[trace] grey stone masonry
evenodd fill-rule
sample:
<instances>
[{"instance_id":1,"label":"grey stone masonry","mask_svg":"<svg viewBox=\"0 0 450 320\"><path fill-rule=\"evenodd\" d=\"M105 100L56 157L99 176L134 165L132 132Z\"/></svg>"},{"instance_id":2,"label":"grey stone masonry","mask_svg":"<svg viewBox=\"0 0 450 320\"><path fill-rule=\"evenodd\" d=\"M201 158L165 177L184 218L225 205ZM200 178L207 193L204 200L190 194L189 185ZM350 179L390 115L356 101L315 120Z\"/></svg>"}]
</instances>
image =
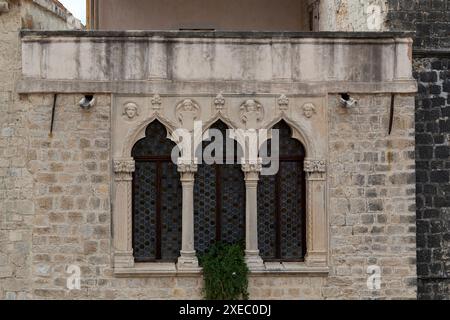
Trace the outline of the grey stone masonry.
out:
<instances>
[{"instance_id":1,"label":"grey stone masonry","mask_svg":"<svg viewBox=\"0 0 450 320\"><path fill-rule=\"evenodd\" d=\"M419 292L419 298L428 299L450 299L450 293L450 140L450 100L449 96L450 88L450 59L440 58L421 58L415 60L415 76L419 82L419 93L416 99L417 189L417 231Z\"/></svg>"}]
</instances>

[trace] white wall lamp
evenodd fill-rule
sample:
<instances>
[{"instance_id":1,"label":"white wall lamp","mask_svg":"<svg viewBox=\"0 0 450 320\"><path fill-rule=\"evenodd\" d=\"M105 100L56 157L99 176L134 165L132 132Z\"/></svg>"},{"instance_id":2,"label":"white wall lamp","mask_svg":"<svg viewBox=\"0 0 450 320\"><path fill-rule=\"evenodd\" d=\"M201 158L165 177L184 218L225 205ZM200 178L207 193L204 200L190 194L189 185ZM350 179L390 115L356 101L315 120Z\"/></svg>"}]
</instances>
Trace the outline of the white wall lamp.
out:
<instances>
[{"instance_id":1,"label":"white wall lamp","mask_svg":"<svg viewBox=\"0 0 450 320\"><path fill-rule=\"evenodd\" d=\"M354 106L356 106L357 102L358 101L354 99L347 93L343 93L341 94L340 103L342 107L350 108Z\"/></svg>"}]
</instances>

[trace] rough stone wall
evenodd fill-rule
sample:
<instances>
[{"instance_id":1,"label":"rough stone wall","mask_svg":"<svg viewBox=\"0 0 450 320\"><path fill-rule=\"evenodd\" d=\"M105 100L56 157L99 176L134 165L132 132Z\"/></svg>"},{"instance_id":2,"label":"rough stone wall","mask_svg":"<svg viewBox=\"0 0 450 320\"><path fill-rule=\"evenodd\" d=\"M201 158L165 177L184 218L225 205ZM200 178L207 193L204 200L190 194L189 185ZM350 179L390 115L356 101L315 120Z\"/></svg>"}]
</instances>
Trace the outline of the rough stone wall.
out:
<instances>
[{"instance_id":1,"label":"rough stone wall","mask_svg":"<svg viewBox=\"0 0 450 320\"><path fill-rule=\"evenodd\" d=\"M446 0L389 0L388 5L387 24L390 30L409 31L416 31L416 36L414 46L416 49L439 48L450 48L450 2Z\"/></svg>"},{"instance_id":2,"label":"rough stone wall","mask_svg":"<svg viewBox=\"0 0 450 320\"><path fill-rule=\"evenodd\" d=\"M414 121L414 101L412 97L404 95L395 95L395 108L392 134L388 135L391 99L390 95L355 96L358 101L358 107L348 109L337 107L337 101L330 100L329 120L330 134L330 173L329 190L330 196L331 264L333 268L329 282L323 293L333 298L341 297L376 298L415 298L416 287L415 206ZM372 265L379 266L381 270L382 282L382 290L373 292L366 289L367 267Z\"/></svg>"},{"instance_id":3,"label":"rough stone wall","mask_svg":"<svg viewBox=\"0 0 450 320\"><path fill-rule=\"evenodd\" d=\"M415 61L415 76L419 82L419 93L416 100L417 114L416 130L417 158L417 230L419 292L419 297L423 299L450 299L450 160L450 68L450 59L434 58L422 58Z\"/></svg>"},{"instance_id":4,"label":"rough stone wall","mask_svg":"<svg viewBox=\"0 0 450 320\"><path fill-rule=\"evenodd\" d=\"M0 298L17 299L30 298L30 282L32 235L31 230L34 223L35 204L33 194L33 178L27 167L27 162L30 127L28 121L29 102L16 95L15 88L16 82L21 76L21 46L18 32L23 28L38 29L42 28L57 29L65 29L75 26L49 10L29 1L8 1L9 10L0 13ZM32 15L33 19L26 19Z\"/></svg>"},{"instance_id":5,"label":"rough stone wall","mask_svg":"<svg viewBox=\"0 0 450 320\"><path fill-rule=\"evenodd\" d=\"M15 81L19 78L21 73L20 64L20 44L17 31L21 29L21 7L14 5L10 5L10 12L0 14L0 25L1 29L0 38L0 162L0 297L13 299L18 298L26 298L29 292L31 278L30 273L31 231L34 210L32 199L32 187L33 181L31 175L26 168L26 157L28 137L28 129L26 125L26 108L23 103L18 103L20 99L14 92Z\"/></svg>"},{"instance_id":6,"label":"rough stone wall","mask_svg":"<svg viewBox=\"0 0 450 320\"><path fill-rule=\"evenodd\" d=\"M449 134L450 130L449 113L449 101L450 82L449 73L450 45L450 0L419 0L411 1L389 0L388 24L390 29L416 31L414 50L416 57L414 61L414 69L415 75L419 82L419 92L416 99L417 133L416 141L417 145L417 166L418 170L417 181L418 256L419 298L424 299L450 299L450 256L449 245L450 219L449 176L450 168L449 159L450 153Z\"/></svg>"},{"instance_id":7,"label":"rough stone wall","mask_svg":"<svg viewBox=\"0 0 450 320\"><path fill-rule=\"evenodd\" d=\"M27 127L24 139L17 142L23 156L24 166L23 172L28 178L29 189L18 189L31 200L15 206L21 214L8 213L26 220L26 228L22 230L13 224L5 242L7 246L17 246L26 240L27 250L23 255L27 261L21 282L16 275L6 274L0 281L2 289L0 298L68 299L146 299L201 298L201 277L117 278L112 275L111 200L111 186L110 95L97 95L97 105L89 111L83 111L77 105L80 95L58 95L53 138L49 137L53 95L23 95L20 105L26 113L23 120ZM414 130L413 97L397 95L393 133L388 137L390 95L355 96L360 105L352 109L344 109L338 106L337 96L331 96L329 104L330 150L329 220L331 233L331 272L328 277L292 276L250 277L250 290L252 299L414 299L416 295L415 273ZM368 265L381 266L382 286L380 291L369 291L366 286ZM67 267L73 264L81 267L81 290L67 290L66 283L68 276Z\"/></svg>"}]
</instances>

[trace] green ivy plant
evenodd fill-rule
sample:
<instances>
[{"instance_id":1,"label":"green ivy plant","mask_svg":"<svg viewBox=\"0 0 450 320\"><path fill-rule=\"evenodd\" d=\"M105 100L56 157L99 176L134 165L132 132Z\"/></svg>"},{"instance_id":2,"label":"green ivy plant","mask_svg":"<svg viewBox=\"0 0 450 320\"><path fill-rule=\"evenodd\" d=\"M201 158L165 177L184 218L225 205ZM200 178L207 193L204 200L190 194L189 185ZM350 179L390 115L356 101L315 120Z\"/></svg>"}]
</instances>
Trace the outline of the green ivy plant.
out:
<instances>
[{"instance_id":1,"label":"green ivy plant","mask_svg":"<svg viewBox=\"0 0 450 320\"><path fill-rule=\"evenodd\" d=\"M249 270L245 262L243 246L238 244L231 245L222 243L215 243L205 254L200 257L200 263L203 269L204 283L204 295L206 300L248 300L249 296L248 291L248 276Z\"/></svg>"}]
</instances>

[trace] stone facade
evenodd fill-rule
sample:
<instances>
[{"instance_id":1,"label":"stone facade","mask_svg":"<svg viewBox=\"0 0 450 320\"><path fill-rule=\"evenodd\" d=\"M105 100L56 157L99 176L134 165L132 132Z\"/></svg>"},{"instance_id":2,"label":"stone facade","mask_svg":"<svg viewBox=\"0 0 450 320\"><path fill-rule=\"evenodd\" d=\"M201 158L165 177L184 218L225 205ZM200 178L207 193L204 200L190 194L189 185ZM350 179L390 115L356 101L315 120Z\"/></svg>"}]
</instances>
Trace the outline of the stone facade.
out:
<instances>
[{"instance_id":1,"label":"stone facade","mask_svg":"<svg viewBox=\"0 0 450 320\"><path fill-rule=\"evenodd\" d=\"M9 235L21 241L30 238L30 250L24 255L30 262L26 286L18 287L18 279L2 278L3 298L11 297L50 298L146 299L201 298L202 276L134 277L114 277L113 260L111 201L111 99L109 95L97 95L97 106L90 111L82 111L76 107L81 95L64 94L58 96L53 139L48 137L53 95L28 95L22 105L27 112L26 121L33 124L22 144L26 146L25 167L30 176L30 229L23 232L15 231ZM252 276L250 280L251 299L369 299L416 298L415 267L414 147L414 121L413 98L407 95L397 97L394 129L390 137L387 132L391 95L380 94L374 96L360 95L355 97L360 103L359 108L352 110L342 109L338 103L338 96L329 96L328 111L330 127L329 157L330 175L330 275L282 275ZM366 286L368 265L380 265L382 272L382 290L370 292ZM79 265L82 271L81 290L67 290L66 283L68 278L67 267L72 264ZM27 204L23 203L19 210L24 210ZM14 289L7 284L16 284Z\"/></svg>"},{"instance_id":2,"label":"stone facade","mask_svg":"<svg viewBox=\"0 0 450 320\"><path fill-rule=\"evenodd\" d=\"M394 33L370 34L320 33L316 35L258 33L98 32L22 32L22 55L17 40L10 40L15 63L6 62L9 82L1 83L0 110L8 115L0 124L0 299L201 299L202 279L198 271L178 272L177 266L170 266L174 272L160 271L130 262L127 238L126 204L117 193L118 184L126 184L133 166L127 154L115 153L128 145L121 138L136 133L133 126L120 128L117 111L130 99L143 108L142 129L154 118L150 113L158 109L166 126L177 122L176 111L180 101L193 98L204 109L232 110L230 124L242 120L235 109L248 99L256 99L269 109L297 112L301 116L303 101L312 99L322 114L307 119L283 116L298 132L298 138L310 137L308 150L320 150L307 162L306 169L311 176L312 202L323 214L314 223L321 228L307 232L320 240L318 253L308 242L309 253L316 253L315 258L291 269L267 264L250 275L250 295L252 299L415 299L417 294L416 243L414 94L417 88L411 74L411 43L407 35ZM322 20L321 30L367 30L367 4L360 1L323 1L319 9L339 10L340 14L329 21ZM380 267L381 290L370 290L367 283L371 266ZM68 290L71 266L80 266L81 290ZM96 103L92 109L82 110L78 103L86 93L94 93ZM352 107L342 106L341 93L349 92L358 103ZM11 38L16 37L21 24L16 18ZM270 110L267 120L267 126L278 117ZM54 103L55 107L53 134L49 136ZM180 169L181 177L190 178L186 170ZM380 1L371 1L382 6L382 17L387 14ZM419 269L426 262L419 255ZM0 15L0 19L9 19L12 15Z\"/></svg>"},{"instance_id":3,"label":"stone facade","mask_svg":"<svg viewBox=\"0 0 450 320\"><path fill-rule=\"evenodd\" d=\"M166 72L173 80L168 84L155 73L155 80L143 81L138 79L124 80L121 88L115 87L108 77L120 77L132 74L125 69L122 75L106 69L96 87L83 75L71 79L70 65L64 74L39 63L43 69L38 69L27 49L40 43L38 34L25 35L23 68L24 80L19 82L20 98L12 105L23 110L23 131L2 130L10 138L6 152L11 152L5 172L14 172L9 181L17 185L18 199L12 198L10 185L4 187L5 200L1 203L9 208L4 218L2 237L7 259L1 279L1 297L11 299L33 298L42 299L152 299L201 298L202 279L200 274L170 274L153 276L148 270L118 272L115 266L116 240L114 217L115 199L115 171L128 168L114 166L117 138L113 139L117 114L113 109L124 106L119 97L127 94L134 97L136 105L168 111L167 117L176 121L175 111L179 101L193 98L201 107L214 105L214 100L227 102L221 108L234 99L238 106L250 96L265 105L276 105L283 93L288 100L289 109L296 110L302 105L300 100L320 97L323 104L315 102L325 114L321 125L300 125L300 132L307 135L320 127L324 129L325 149L326 174L327 215L321 225L329 234L325 261L326 269L319 269L306 265L290 271L278 268L251 273L249 293L253 299L411 299L416 298L414 119L414 85L408 64L408 41L401 39L397 43L390 40L369 38L359 43L363 52L368 41L377 52L385 50L385 65L373 84L367 85L366 78L371 73L340 73L336 78L333 69L324 69L317 73L295 73L289 64L281 64L269 57L276 67L250 72L257 81L251 84L240 78L242 73L231 73L232 80L225 83L220 81L221 74L194 67L198 60L187 62L172 55L165 68L155 68L152 72ZM296 43L305 60L310 53L310 42L326 52L337 41L342 46L353 43L350 36L338 40L286 39L279 46ZM81 267L81 290L67 290L68 269L72 264ZM368 267L374 265L381 267L381 290L368 290ZM83 96L83 85L95 90L96 105L89 110L83 110L77 105ZM351 96L359 102L356 107L346 108L341 105L339 92L344 92L351 87L361 91ZM190 51L198 48L194 45L184 46L185 39L181 33L178 49L187 53L182 57L196 57ZM54 96L50 91L63 84L57 91L53 136L49 135ZM214 60L224 58L210 54L219 42L200 52L215 65ZM259 39L259 49L274 54L277 50L266 43L265 36ZM405 54L404 59L391 55L390 46L399 45L398 54ZM196 87L205 74L215 77ZM293 84L285 75L298 78L300 84ZM327 65L335 66L357 61L350 57L348 61ZM391 109L394 114L391 134L389 130ZM239 122L239 114L231 117L232 122ZM194 97L191 92L203 92L201 97ZM41 71L47 79L34 76ZM62 76L69 77L65 82L60 81ZM188 64L194 69L181 69ZM248 50L255 50L253 41ZM222 90L221 100L215 97ZM338 54L335 59L349 56ZM361 69L365 62L359 59ZM322 141L311 145L318 147Z\"/></svg>"}]
</instances>

